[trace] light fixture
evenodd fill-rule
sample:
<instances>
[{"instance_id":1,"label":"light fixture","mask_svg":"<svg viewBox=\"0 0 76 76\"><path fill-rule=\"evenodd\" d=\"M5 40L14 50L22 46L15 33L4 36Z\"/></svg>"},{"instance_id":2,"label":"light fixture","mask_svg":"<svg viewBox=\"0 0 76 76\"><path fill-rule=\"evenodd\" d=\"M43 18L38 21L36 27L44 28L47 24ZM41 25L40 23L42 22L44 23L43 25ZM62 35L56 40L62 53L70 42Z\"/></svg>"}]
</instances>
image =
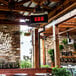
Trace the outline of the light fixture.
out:
<instances>
[{"instance_id":1,"label":"light fixture","mask_svg":"<svg viewBox=\"0 0 76 76\"><path fill-rule=\"evenodd\" d=\"M20 19L20 22L25 22L25 20L24 19Z\"/></svg>"}]
</instances>

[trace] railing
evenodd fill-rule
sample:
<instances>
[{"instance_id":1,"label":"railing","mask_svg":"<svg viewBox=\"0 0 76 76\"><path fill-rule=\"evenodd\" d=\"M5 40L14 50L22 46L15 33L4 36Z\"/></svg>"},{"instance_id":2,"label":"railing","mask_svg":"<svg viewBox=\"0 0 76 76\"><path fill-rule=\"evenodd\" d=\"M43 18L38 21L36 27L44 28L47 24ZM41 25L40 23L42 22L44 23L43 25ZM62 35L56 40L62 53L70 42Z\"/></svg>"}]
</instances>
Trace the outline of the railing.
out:
<instances>
[{"instance_id":1,"label":"railing","mask_svg":"<svg viewBox=\"0 0 76 76\"><path fill-rule=\"evenodd\" d=\"M32 68L30 69L0 69L0 74L5 74L7 76L13 76L19 73L20 74L27 74L27 76L38 76L35 74L39 73L42 73L51 74L51 70L52 72L51 68L38 68L34 69L36 68ZM37 75L40 76L42 75ZM43 74L42 76L44 76Z\"/></svg>"}]
</instances>

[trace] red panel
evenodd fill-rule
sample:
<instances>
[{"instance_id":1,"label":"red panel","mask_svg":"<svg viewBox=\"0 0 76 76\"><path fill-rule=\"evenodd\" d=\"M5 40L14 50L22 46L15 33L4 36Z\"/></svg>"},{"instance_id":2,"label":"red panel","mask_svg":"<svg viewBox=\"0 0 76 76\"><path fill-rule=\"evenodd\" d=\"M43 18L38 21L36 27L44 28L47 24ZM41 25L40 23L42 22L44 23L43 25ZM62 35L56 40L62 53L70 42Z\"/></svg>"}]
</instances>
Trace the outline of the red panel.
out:
<instances>
[{"instance_id":1,"label":"red panel","mask_svg":"<svg viewBox=\"0 0 76 76\"><path fill-rule=\"evenodd\" d=\"M40 18L41 17L38 17L38 21L41 21Z\"/></svg>"},{"instance_id":2,"label":"red panel","mask_svg":"<svg viewBox=\"0 0 76 76\"><path fill-rule=\"evenodd\" d=\"M42 15L41 20L42 21L44 21L44 17Z\"/></svg>"},{"instance_id":3,"label":"red panel","mask_svg":"<svg viewBox=\"0 0 76 76\"><path fill-rule=\"evenodd\" d=\"M35 16L34 21L37 21L37 17L36 18Z\"/></svg>"}]
</instances>

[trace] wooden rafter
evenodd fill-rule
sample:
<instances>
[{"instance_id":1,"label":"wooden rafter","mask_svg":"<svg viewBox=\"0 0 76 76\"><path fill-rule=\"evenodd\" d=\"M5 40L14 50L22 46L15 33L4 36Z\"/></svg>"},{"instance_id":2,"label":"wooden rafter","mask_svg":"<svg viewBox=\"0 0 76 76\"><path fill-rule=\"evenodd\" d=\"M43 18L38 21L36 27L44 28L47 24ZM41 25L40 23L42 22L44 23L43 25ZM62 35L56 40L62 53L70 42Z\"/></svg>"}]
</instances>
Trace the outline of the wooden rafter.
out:
<instances>
[{"instance_id":1,"label":"wooden rafter","mask_svg":"<svg viewBox=\"0 0 76 76\"><path fill-rule=\"evenodd\" d=\"M6 5L8 5L8 2L4 0L0 0L0 2Z\"/></svg>"},{"instance_id":2,"label":"wooden rafter","mask_svg":"<svg viewBox=\"0 0 76 76\"><path fill-rule=\"evenodd\" d=\"M6 21L0 20L0 24L4 24L15 25L28 25L28 24L24 22L20 22L10 21Z\"/></svg>"},{"instance_id":3,"label":"wooden rafter","mask_svg":"<svg viewBox=\"0 0 76 76\"><path fill-rule=\"evenodd\" d=\"M64 22L76 22L76 18L72 18L66 21Z\"/></svg>"},{"instance_id":4,"label":"wooden rafter","mask_svg":"<svg viewBox=\"0 0 76 76\"><path fill-rule=\"evenodd\" d=\"M60 24L58 24L58 27L60 32L59 34L64 34L65 35L66 31L71 31L70 34L75 34L76 32L75 30L76 29L76 16L75 16L65 21L66 21ZM46 29L45 32L42 32L45 33L45 36L49 36L52 35L52 27ZM69 28L69 30L66 30L66 28ZM71 29L70 28L71 28ZM75 29L74 29L75 28ZM73 30L73 31L72 31Z\"/></svg>"},{"instance_id":5,"label":"wooden rafter","mask_svg":"<svg viewBox=\"0 0 76 76\"><path fill-rule=\"evenodd\" d=\"M76 27L73 28L60 32L59 35L63 34L70 31L76 30Z\"/></svg>"},{"instance_id":6,"label":"wooden rafter","mask_svg":"<svg viewBox=\"0 0 76 76\"><path fill-rule=\"evenodd\" d=\"M68 5L69 1L70 0L65 0L63 4L61 4L54 9L56 10L54 10L51 12L50 12L48 16L49 18L55 14L56 12L57 11L63 8L64 5L64 7Z\"/></svg>"},{"instance_id":7,"label":"wooden rafter","mask_svg":"<svg viewBox=\"0 0 76 76\"><path fill-rule=\"evenodd\" d=\"M52 31L52 27L49 28L44 30L46 31L42 32L44 33L51 33Z\"/></svg>"},{"instance_id":8,"label":"wooden rafter","mask_svg":"<svg viewBox=\"0 0 76 76\"><path fill-rule=\"evenodd\" d=\"M59 2L61 0L49 0L52 2Z\"/></svg>"},{"instance_id":9,"label":"wooden rafter","mask_svg":"<svg viewBox=\"0 0 76 76\"><path fill-rule=\"evenodd\" d=\"M24 16L19 14L15 14L14 13L15 19L27 19L25 18L30 19L30 16ZM0 14L0 21L2 19L3 20L8 19L7 14Z\"/></svg>"},{"instance_id":10,"label":"wooden rafter","mask_svg":"<svg viewBox=\"0 0 76 76\"><path fill-rule=\"evenodd\" d=\"M16 8L11 10L13 11L18 12L24 11L22 12L27 11L32 11L34 9L30 7L25 7L21 6L23 7L14 7ZM0 5L0 11L12 11L7 7L9 6L4 6Z\"/></svg>"},{"instance_id":11,"label":"wooden rafter","mask_svg":"<svg viewBox=\"0 0 76 76\"><path fill-rule=\"evenodd\" d=\"M51 10L51 8L45 5L41 5L42 7L49 10L50 8Z\"/></svg>"},{"instance_id":12,"label":"wooden rafter","mask_svg":"<svg viewBox=\"0 0 76 76\"><path fill-rule=\"evenodd\" d=\"M31 1L29 0L23 0L19 2L15 2L17 3L14 5L18 6L23 5L25 3Z\"/></svg>"},{"instance_id":13,"label":"wooden rafter","mask_svg":"<svg viewBox=\"0 0 76 76\"><path fill-rule=\"evenodd\" d=\"M49 19L48 22L48 23L47 23L42 24L41 27L43 27L43 26L48 24L50 22L55 19L64 14L65 13L66 13L72 9L76 7L76 2L74 3L65 9L54 16ZM51 13L50 11L51 14L53 14L55 10Z\"/></svg>"},{"instance_id":14,"label":"wooden rafter","mask_svg":"<svg viewBox=\"0 0 76 76\"><path fill-rule=\"evenodd\" d=\"M60 28L69 28L76 27L76 24L61 24L57 26Z\"/></svg>"},{"instance_id":15,"label":"wooden rafter","mask_svg":"<svg viewBox=\"0 0 76 76\"><path fill-rule=\"evenodd\" d=\"M58 25L58 27L62 27L66 28L71 27L76 27L76 18L74 17L70 19L65 21L65 22L62 23Z\"/></svg>"},{"instance_id":16,"label":"wooden rafter","mask_svg":"<svg viewBox=\"0 0 76 76\"><path fill-rule=\"evenodd\" d=\"M32 4L32 1L30 1L30 4L29 2L28 7Z\"/></svg>"}]
</instances>

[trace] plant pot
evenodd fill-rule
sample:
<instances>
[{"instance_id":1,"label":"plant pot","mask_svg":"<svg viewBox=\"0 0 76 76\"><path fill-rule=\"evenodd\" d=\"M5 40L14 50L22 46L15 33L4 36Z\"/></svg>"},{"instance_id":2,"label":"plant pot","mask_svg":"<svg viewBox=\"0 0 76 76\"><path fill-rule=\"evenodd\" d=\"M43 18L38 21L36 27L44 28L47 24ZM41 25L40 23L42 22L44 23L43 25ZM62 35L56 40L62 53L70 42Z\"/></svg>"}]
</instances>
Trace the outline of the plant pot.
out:
<instances>
[{"instance_id":1,"label":"plant pot","mask_svg":"<svg viewBox=\"0 0 76 76\"><path fill-rule=\"evenodd\" d=\"M24 36L30 36L31 34L29 31L28 33L24 33Z\"/></svg>"},{"instance_id":2,"label":"plant pot","mask_svg":"<svg viewBox=\"0 0 76 76\"><path fill-rule=\"evenodd\" d=\"M51 68L54 67L55 67L55 63L53 62L51 62Z\"/></svg>"}]
</instances>

